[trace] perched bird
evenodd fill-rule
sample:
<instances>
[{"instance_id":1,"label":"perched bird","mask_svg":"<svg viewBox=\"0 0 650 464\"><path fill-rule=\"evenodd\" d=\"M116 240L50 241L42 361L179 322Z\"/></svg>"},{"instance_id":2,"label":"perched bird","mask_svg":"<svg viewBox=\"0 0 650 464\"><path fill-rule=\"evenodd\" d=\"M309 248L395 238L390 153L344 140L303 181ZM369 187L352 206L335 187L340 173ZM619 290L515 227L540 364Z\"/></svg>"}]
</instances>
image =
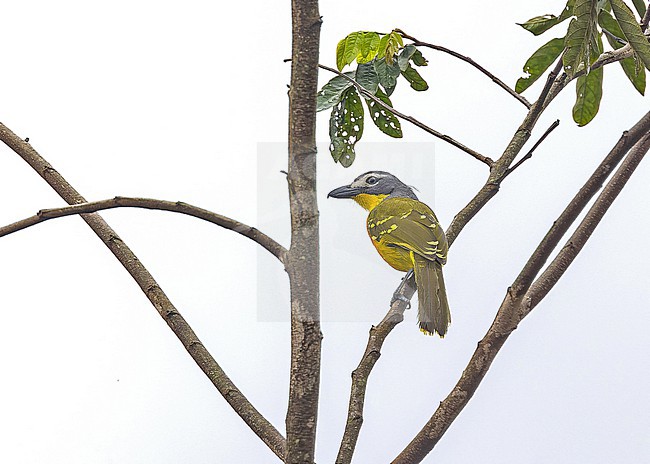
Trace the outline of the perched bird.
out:
<instances>
[{"instance_id":1,"label":"perched bird","mask_svg":"<svg viewBox=\"0 0 650 464\"><path fill-rule=\"evenodd\" d=\"M425 204L419 201L412 189L390 173L381 171L371 171L358 176L351 184L334 189L327 196L335 198L351 198L368 211L367 230L373 244L383 259L394 268L400 271L414 271L418 294L418 316L420 331L429 335L436 333L442 338L446 334L451 319L441 266L446 263L448 244L444 233L433 211Z\"/></svg>"}]
</instances>

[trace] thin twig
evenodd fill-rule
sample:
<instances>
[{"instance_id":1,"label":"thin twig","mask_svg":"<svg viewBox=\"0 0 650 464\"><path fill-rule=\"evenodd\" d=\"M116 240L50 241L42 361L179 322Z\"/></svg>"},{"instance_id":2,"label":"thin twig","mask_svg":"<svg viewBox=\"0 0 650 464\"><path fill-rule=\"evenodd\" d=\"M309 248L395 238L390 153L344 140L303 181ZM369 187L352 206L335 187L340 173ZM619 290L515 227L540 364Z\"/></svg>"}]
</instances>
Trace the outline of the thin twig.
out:
<instances>
[{"instance_id":1,"label":"thin twig","mask_svg":"<svg viewBox=\"0 0 650 464\"><path fill-rule=\"evenodd\" d=\"M495 163L491 158L485 156L466 146L449 136L441 133L412 117L402 113L382 101L358 83L352 78L344 74L333 68L323 65L319 65L319 67L338 75L350 81L363 96L371 100L386 110L420 128L426 132L439 138L467 153L476 159L486 164L490 167Z\"/></svg>"},{"instance_id":2,"label":"thin twig","mask_svg":"<svg viewBox=\"0 0 650 464\"><path fill-rule=\"evenodd\" d=\"M491 79L496 84L512 96L529 109L532 105L527 99L518 93L493 74L471 58L454 51L445 47L421 41L399 29L394 29L403 37L412 41L414 46L422 46L446 53L467 63L474 67Z\"/></svg>"},{"instance_id":3,"label":"thin twig","mask_svg":"<svg viewBox=\"0 0 650 464\"><path fill-rule=\"evenodd\" d=\"M110 226L97 213L80 215L83 219L126 269L158 312L181 342L192 358L235 411L251 429L280 459L284 459L286 447L286 440L277 430L248 400L230 379L202 343L191 327L175 307L143 264ZM87 203L85 199L45 160L27 143L7 128L4 124L0 123L0 139L26 162L69 204Z\"/></svg>"},{"instance_id":4,"label":"thin twig","mask_svg":"<svg viewBox=\"0 0 650 464\"><path fill-rule=\"evenodd\" d=\"M560 122L559 120L555 120L550 126L538 140L523 158L521 159L506 171L503 177L503 179L509 175L520 166L527 160L531 158L534 152L538 147L548 136L554 130L559 126Z\"/></svg>"},{"instance_id":5,"label":"thin twig","mask_svg":"<svg viewBox=\"0 0 650 464\"><path fill-rule=\"evenodd\" d=\"M64 207L40 210L36 215L0 228L0 237L16 232L51 219L80 214L87 214L109 209L129 207L175 212L199 218L235 232L252 240L264 248L284 263L287 251L284 247L257 229L222 215L182 202L173 202L155 199L124 197L117 196L111 199L78 204Z\"/></svg>"},{"instance_id":6,"label":"thin twig","mask_svg":"<svg viewBox=\"0 0 650 464\"><path fill-rule=\"evenodd\" d=\"M646 9L645 13L640 23L640 24L642 31L646 31L650 22L650 6L647 6Z\"/></svg>"}]
</instances>

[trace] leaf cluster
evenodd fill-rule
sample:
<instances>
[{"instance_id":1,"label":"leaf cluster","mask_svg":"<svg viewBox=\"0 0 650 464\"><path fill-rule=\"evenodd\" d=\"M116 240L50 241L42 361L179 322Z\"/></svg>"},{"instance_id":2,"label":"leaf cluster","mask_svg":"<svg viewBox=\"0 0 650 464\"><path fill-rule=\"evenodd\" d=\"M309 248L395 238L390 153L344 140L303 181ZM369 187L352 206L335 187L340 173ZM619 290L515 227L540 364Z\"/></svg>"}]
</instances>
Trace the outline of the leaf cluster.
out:
<instances>
[{"instance_id":1,"label":"leaf cluster","mask_svg":"<svg viewBox=\"0 0 650 464\"><path fill-rule=\"evenodd\" d=\"M428 65L427 61L416 47L410 44L404 45L402 36L395 31L382 35L376 32L359 31L349 34L338 43L336 50L336 63L339 71L356 62L356 69L344 73L335 77L325 84L317 95L317 112L332 108L329 125L330 131L330 152L335 162L339 162L345 167L349 167L355 159L354 146L363 136L364 108L362 102L362 95L373 123L384 133L395 138L402 138L401 123L393 113L380 105L366 94L359 92L355 83L378 100L392 108L392 103L389 97L394 91L401 75L415 91L424 91L428 89L428 84L414 67Z\"/></svg>"},{"instance_id":2,"label":"leaf cluster","mask_svg":"<svg viewBox=\"0 0 650 464\"><path fill-rule=\"evenodd\" d=\"M551 39L532 54L523 67L525 76L518 79L515 89L520 94L529 87L561 56L565 73L570 77L578 76L576 80L576 101L573 108L573 120L580 126L584 126L594 118L598 111L603 91L603 67L592 69L592 65L605 53L602 38L603 34L611 48L615 50L629 44L633 55L620 61L623 71L637 91L643 95L646 87L646 77L645 68L650 69L650 44L631 8L622 0L568 0L559 16L550 14L534 17L519 25L535 35L540 35L568 19L571 19L564 37ZM633 0L633 4L640 17L644 16L647 6L645 0Z\"/></svg>"}]
</instances>

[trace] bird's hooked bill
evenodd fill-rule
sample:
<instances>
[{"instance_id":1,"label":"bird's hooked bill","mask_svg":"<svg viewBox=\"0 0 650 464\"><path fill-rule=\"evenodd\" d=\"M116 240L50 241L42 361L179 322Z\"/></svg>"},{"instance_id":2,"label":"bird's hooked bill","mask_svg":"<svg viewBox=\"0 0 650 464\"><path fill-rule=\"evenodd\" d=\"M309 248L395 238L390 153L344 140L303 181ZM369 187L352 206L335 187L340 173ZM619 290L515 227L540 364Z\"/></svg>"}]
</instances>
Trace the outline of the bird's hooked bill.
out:
<instances>
[{"instance_id":1,"label":"bird's hooked bill","mask_svg":"<svg viewBox=\"0 0 650 464\"><path fill-rule=\"evenodd\" d=\"M361 189L357 187L345 186L341 186L329 192L327 196L328 198L330 197L334 198L343 199L351 198L361 193Z\"/></svg>"}]
</instances>

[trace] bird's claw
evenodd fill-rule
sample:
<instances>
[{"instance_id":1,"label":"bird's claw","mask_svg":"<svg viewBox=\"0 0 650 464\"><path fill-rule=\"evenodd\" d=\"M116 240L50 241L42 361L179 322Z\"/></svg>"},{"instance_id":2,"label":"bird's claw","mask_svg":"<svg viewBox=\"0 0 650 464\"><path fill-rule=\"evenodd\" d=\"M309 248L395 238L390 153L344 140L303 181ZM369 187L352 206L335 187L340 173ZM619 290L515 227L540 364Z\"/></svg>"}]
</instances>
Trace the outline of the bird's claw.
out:
<instances>
[{"instance_id":1,"label":"bird's claw","mask_svg":"<svg viewBox=\"0 0 650 464\"><path fill-rule=\"evenodd\" d=\"M411 308L411 304L409 299L405 296L399 293L395 293L392 298L391 301L391 305L397 301L401 301L405 303L406 303L406 309L410 309Z\"/></svg>"}]
</instances>

